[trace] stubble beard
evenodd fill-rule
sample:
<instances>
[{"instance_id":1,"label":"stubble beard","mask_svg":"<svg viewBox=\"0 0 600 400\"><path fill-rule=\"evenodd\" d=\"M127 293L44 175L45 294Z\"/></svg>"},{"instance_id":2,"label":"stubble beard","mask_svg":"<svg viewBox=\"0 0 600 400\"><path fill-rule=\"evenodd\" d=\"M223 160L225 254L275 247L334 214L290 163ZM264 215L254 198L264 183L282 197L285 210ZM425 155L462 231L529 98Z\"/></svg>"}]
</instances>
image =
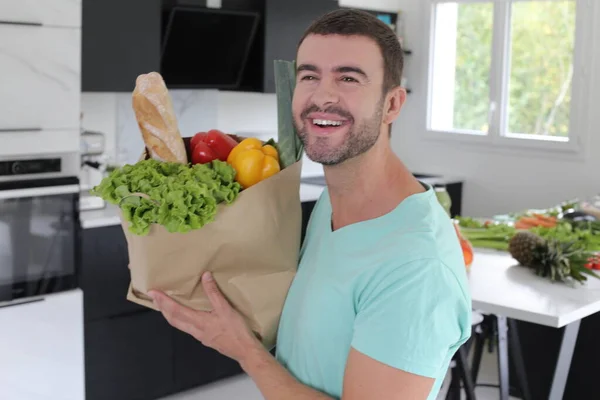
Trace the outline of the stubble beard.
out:
<instances>
[{"instance_id":1,"label":"stubble beard","mask_svg":"<svg viewBox=\"0 0 600 400\"><path fill-rule=\"evenodd\" d=\"M298 123L294 118L294 123L299 137L303 143L305 152L308 158L314 162L327 166L334 166L361 155L371 149L375 144L379 138L382 119L383 103L383 98L377 106L376 110L372 116L359 125L353 125L347 133L343 142L338 147L332 147L329 143L328 137L324 136L310 139L306 127L301 130ZM330 109L327 109L322 112L334 113L347 118L347 114ZM303 116L309 112L316 111L313 106L303 112ZM303 122L306 119L302 117Z\"/></svg>"}]
</instances>

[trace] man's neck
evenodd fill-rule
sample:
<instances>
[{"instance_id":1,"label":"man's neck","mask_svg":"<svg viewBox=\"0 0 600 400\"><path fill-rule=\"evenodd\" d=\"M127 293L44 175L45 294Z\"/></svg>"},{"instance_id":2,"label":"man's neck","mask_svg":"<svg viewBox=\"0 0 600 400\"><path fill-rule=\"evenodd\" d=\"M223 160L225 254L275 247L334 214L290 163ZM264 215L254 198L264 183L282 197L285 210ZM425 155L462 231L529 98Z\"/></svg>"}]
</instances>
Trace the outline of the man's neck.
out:
<instances>
[{"instance_id":1,"label":"man's neck","mask_svg":"<svg viewBox=\"0 0 600 400\"><path fill-rule=\"evenodd\" d=\"M424 191L425 190L391 150L373 148L371 151L337 166L333 166L324 168L333 213L332 218L332 228L335 230L351 224L380 217L390 212L398 206L404 199L413 194Z\"/></svg>"}]
</instances>

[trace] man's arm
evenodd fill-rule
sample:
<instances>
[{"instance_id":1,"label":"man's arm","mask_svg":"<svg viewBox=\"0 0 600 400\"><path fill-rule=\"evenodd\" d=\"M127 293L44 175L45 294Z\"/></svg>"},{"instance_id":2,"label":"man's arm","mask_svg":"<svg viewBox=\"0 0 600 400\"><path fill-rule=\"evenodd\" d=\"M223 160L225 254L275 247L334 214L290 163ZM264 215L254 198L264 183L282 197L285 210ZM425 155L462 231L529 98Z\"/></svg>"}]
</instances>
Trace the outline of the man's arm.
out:
<instances>
[{"instance_id":1,"label":"man's arm","mask_svg":"<svg viewBox=\"0 0 600 400\"><path fill-rule=\"evenodd\" d=\"M379 362L352 348L349 355L345 373L342 400L380 399L403 400L424 400L428 397L434 383L434 379L409 373Z\"/></svg>"},{"instance_id":2,"label":"man's arm","mask_svg":"<svg viewBox=\"0 0 600 400\"><path fill-rule=\"evenodd\" d=\"M348 359L345 374L342 400L386 399L393 400L426 400L434 383L433 379L412 374L383 364L357 351L352 349ZM252 378L266 400L278 400L282 399L299 400L326 400L332 398L303 385L293 378L287 370L282 366L267 352L261 352L251 357L241 366L245 372Z\"/></svg>"},{"instance_id":3,"label":"man's arm","mask_svg":"<svg viewBox=\"0 0 600 400\"><path fill-rule=\"evenodd\" d=\"M251 377L266 400L278 400L282 399L297 400L331 400L332 398L298 382L270 353L262 349L256 350L244 361L240 362L242 369Z\"/></svg>"}]
</instances>

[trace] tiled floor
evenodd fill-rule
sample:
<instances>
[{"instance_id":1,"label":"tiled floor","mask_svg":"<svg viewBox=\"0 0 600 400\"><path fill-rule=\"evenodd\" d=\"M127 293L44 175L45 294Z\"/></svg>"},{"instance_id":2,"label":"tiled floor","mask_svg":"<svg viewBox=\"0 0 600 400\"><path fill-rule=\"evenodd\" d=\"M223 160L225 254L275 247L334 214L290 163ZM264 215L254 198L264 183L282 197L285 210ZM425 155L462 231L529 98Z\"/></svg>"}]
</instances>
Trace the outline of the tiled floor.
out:
<instances>
[{"instance_id":1,"label":"tiled floor","mask_svg":"<svg viewBox=\"0 0 600 400\"><path fill-rule=\"evenodd\" d=\"M162 400L263 400L263 398L251 379L245 376L240 376L200 388L161 399ZM482 383L497 384L497 362L496 353L492 354L484 353L478 381ZM477 387L476 392L478 400L497 400L499 397L497 388ZM444 399L446 393L441 391L439 399Z\"/></svg>"}]
</instances>

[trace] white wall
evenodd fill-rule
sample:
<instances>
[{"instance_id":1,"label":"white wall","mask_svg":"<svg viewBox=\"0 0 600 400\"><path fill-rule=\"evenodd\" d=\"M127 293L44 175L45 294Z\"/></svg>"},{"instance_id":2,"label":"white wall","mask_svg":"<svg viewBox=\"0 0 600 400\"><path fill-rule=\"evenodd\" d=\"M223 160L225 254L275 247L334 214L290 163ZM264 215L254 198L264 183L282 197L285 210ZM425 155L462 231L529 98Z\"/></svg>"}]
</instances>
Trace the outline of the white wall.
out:
<instances>
[{"instance_id":1,"label":"white wall","mask_svg":"<svg viewBox=\"0 0 600 400\"><path fill-rule=\"evenodd\" d=\"M427 53L429 36L426 26L426 8L421 0L400 0L406 21L406 47L413 50L413 55L406 57L405 67L412 91L393 130L392 145L404 162L415 172L437 173L465 177L466 183L463 204L463 215L485 216L531 208L544 208L574 197L587 197L600 193L600 98L600 74L590 71L600 71L600 38L596 38L592 47L584 51L589 56L588 77L585 83L591 88L587 114L589 119L584 122L587 150L586 154L578 158L566 158L555 154L526 151L510 154L506 149L475 146L468 146L463 143L427 141L424 137L425 123L422 119L427 102ZM594 20L600 25L600 6L596 6Z\"/></svg>"},{"instance_id":2,"label":"white wall","mask_svg":"<svg viewBox=\"0 0 600 400\"><path fill-rule=\"evenodd\" d=\"M116 155L116 133L117 123L116 125L117 95L114 93L84 93L81 97L82 130L85 130L101 132L105 134L105 154L113 160Z\"/></svg>"}]
</instances>

